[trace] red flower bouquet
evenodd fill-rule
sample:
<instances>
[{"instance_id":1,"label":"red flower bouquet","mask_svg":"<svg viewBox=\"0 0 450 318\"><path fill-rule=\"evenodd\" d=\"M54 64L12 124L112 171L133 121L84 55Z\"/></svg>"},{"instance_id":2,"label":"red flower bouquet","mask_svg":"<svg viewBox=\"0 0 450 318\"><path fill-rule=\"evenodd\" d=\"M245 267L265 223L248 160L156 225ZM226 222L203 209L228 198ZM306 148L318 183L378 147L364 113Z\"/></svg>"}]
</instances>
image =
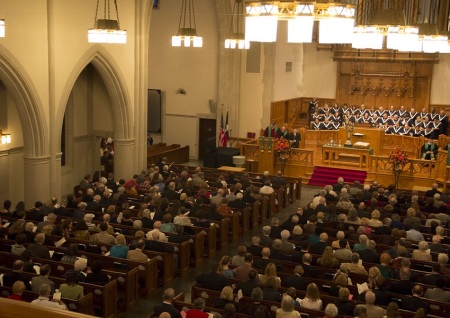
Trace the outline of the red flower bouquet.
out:
<instances>
[{"instance_id":1,"label":"red flower bouquet","mask_svg":"<svg viewBox=\"0 0 450 318\"><path fill-rule=\"evenodd\" d=\"M290 151L290 145L289 140L285 139L282 137L280 137L277 142L275 149L276 152L281 153L285 153Z\"/></svg>"},{"instance_id":2,"label":"red flower bouquet","mask_svg":"<svg viewBox=\"0 0 450 318\"><path fill-rule=\"evenodd\" d=\"M408 161L408 156L406 152L397 148L393 150L389 156L389 163L390 163L394 166L405 165Z\"/></svg>"}]
</instances>

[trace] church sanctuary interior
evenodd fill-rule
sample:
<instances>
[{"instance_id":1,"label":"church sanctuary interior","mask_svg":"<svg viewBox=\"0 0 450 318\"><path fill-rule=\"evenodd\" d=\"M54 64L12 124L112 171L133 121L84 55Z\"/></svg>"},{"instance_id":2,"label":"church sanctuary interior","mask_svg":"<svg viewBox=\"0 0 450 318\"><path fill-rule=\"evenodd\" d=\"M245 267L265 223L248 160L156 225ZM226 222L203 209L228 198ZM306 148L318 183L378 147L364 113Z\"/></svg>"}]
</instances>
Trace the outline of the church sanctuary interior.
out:
<instances>
[{"instance_id":1,"label":"church sanctuary interior","mask_svg":"<svg viewBox=\"0 0 450 318\"><path fill-rule=\"evenodd\" d=\"M450 0L259 0L0 0L0 205L0 317L210 318L315 318L450 317L450 143L448 119L450 105Z\"/></svg>"}]
</instances>

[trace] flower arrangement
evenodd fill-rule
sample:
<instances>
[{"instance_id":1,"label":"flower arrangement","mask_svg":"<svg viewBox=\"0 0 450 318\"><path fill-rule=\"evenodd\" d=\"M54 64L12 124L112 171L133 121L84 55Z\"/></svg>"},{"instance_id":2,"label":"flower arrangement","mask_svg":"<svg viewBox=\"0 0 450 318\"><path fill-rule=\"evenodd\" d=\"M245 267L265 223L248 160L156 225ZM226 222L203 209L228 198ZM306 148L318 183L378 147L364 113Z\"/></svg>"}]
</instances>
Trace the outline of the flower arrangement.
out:
<instances>
[{"instance_id":1,"label":"flower arrangement","mask_svg":"<svg viewBox=\"0 0 450 318\"><path fill-rule=\"evenodd\" d=\"M404 165L408 162L408 156L406 152L402 150L395 148L391 153L389 156L389 164L390 162L393 166Z\"/></svg>"},{"instance_id":2,"label":"flower arrangement","mask_svg":"<svg viewBox=\"0 0 450 318\"><path fill-rule=\"evenodd\" d=\"M280 137L277 142L275 149L276 152L281 153L285 153L290 151L290 145L289 140L285 139L282 137Z\"/></svg>"}]
</instances>

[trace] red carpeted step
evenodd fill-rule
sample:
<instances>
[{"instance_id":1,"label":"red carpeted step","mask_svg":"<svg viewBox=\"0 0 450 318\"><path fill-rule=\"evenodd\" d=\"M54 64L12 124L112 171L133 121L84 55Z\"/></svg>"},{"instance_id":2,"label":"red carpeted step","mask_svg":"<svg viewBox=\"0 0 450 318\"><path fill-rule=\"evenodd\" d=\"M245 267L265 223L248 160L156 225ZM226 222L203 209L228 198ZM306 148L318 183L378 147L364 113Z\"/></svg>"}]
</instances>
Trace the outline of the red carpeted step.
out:
<instances>
[{"instance_id":1,"label":"red carpeted step","mask_svg":"<svg viewBox=\"0 0 450 318\"><path fill-rule=\"evenodd\" d=\"M346 183L352 183L356 180L361 181L359 182L364 183L364 181L367 177L367 172L365 171L350 169L335 168L320 166L316 166L314 172L309 180L308 185L319 186L331 185L336 183L339 177L343 177Z\"/></svg>"}]
</instances>

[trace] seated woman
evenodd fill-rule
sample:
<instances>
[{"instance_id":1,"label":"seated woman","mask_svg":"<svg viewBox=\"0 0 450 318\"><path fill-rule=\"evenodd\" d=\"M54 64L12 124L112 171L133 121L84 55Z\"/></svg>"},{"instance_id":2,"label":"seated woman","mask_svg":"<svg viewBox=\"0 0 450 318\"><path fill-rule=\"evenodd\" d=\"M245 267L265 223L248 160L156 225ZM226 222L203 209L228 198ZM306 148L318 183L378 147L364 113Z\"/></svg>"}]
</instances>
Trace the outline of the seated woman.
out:
<instances>
[{"instance_id":1,"label":"seated woman","mask_svg":"<svg viewBox=\"0 0 450 318\"><path fill-rule=\"evenodd\" d=\"M96 260L91 264L91 269L92 273L88 273L85 280L86 283L94 284L99 285L104 285L109 282L109 276L103 272L102 273L103 265L103 264L101 260Z\"/></svg>"},{"instance_id":2,"label":"seated woman","mask_svg":"<svg viewBox=\"0 0 450 318\"><path fill-rule=\"evenodd\" d=\"M238 304L234 299L233 291L232 287L228 286L225 286L222 290L220 297L215 299L215 305L214 307L218 309L224 309L226 305L230 303L234 305L237 310L238 308Z\"/></svg>"},{"instance_id":3,"label":"seated woman","mask_svg":"<svg viewBox=\"0 0 450 318\"><path fill-rule=\"evenodd\" d=\"M263 298L263 292L261 288L257 287L255 287L251 292L251 296L253 303L252 305L246 306L242 309L242 313L253 317L266 318L271 318L271 314L267 308L267 306L261 305L261 301Z\"/></svg>"},{"instance_id":4,"label":"seated woman","mask_svg":"<svg viewBox=\"0 0 450 318\"><path fill-rule=\"evenodd\" d=\"M89 242L86 246L86 252L96 254L103 254L102 248L99 246L98 245L98 239L97 235L92 235L89 240Z\"/></svg>"},{"instance_id":5,"label":"seated woman","mask_svg":"<svg viewBox=\"0 0 450 318\"><path fill-rule=\"evenodd\" d=\"M317 260L317 264L323 267L330 268L338 269L340 265L340 263L338 259L334 256L333 249L331 246L327 246L324 251L321 257Z\"/></svg>"},{"instance_id":6,"label":"seated woman","mask_svg":"<svg viewBox=\"0 0 450 318\"><path fill-rule=\"evenodd\" d=\"M89 230L91 230L95 229L96 225L96 224L92 222L94 218L94 214L90 213L86 213L84 217L84 221L86 222L86 226L87 225Z\"/></svg>"},{"instance_id":7,"label":"seated woman","mask_svg":"<svg viewBox=\"0 0 450 318\"><path fill-rule=\"evenodd\" d=\"M75 239L84 240L84 241L88 241L90 237L89 228L85 221L83 220L79 220L73 229L72 234Z\"/></svg>"},{"instance_id":8,"label":"seated woman","mask_svg":"<svg viewBox=\"0 0 450 318\"><path fill-rule=\"evenodd\" d=\"M242 246L238 246L237 251L237 255L234 255L231 260L231 264L238 266L243 265L245 262L244 258L247 253L247 250L245 246L241 245Z\"/></svg>"},{"instance_id":9,"label":"seated woman","mask_svg":"<svg viewBox=\"0 0 450 318\"><path fill-rule=\"evenodd\" d=\"M14 255L18 255L19 257L22 253L22 252L26 250L26 248L24 245L24 243L26 243L27 238L25 234L24 233L20 233L16 235L16 243L12 246L11 247L11 253Z\"/></svg>"},{"instance_id":10,"label":"seated woman","mask_svg":"<svg viewBox=\"0 0 450 318\"><path fill-rule=\"evenodd\" d=\"M282 298L280 292L276 289L278 289L278 283L276 278L274 277L269 277L267 280L263 289L263 299L269 301L271 301L280 302Z\"/></svg>"},{"instance_id":11,"label":"seated woman","mask_svg":"<svg viewBox=\"0 0 450 318\"><path fill-rule=\"evenodd\" d=\"M429 250L429 246L427 242L425 241L420 241L418 244L418 249L413 251L412 255L412 259L423 261L427 261L431 262L432 261L432 257Z\"/></svg>"},{"instance_id":12,"label":"seated woman","mask_svg":"<svg viewBox=\"0 0 450 318\"><path fill-rule=\"evenodd\" d=\"M339 299L334 302L338 310L338 314L341 315L352 316L355 306L353 302L349 299L350 294L349 289L345 287L341 287L339 290Z\"/></svg>"},{"instance_id":13,"label":"seated woman","mask_svg":"<svg viewBox=\"0 0 450 318\"><path fill-rule=\"evenodd\" d=\"M339 297L339 290L343 287L347 287L348 285L348 275L344 274L345 273L341 273L337 275L336 275L333 281L333 283L328 291L330 296Z\"/></svg>"},{"instance_id":14,"label":"seated woman","mask_svg":"<svg viewBox=\"0 0 450 318\"><path fill-rule=\"evenodd\" d=\"M371 227L379 227L383 225L382 221L379 220L380 216L380 214L379 210L373 210L371 214L371 218L368 225Z\"/></svg>"},{"instance_id":15,"label":"seated woman","mask_svg":"<svg viewBox=\"0 0 450 318\"><path fill-rule=\"evenodd\" d=\"M280 287L281 283L281 279L277 275L276 267L274 263L268 263L266 267L263 275L259 275L259 283L262 284L266 284L266 283L270 277L272 277L276 280L277 284L277 288Z\"/></svg>"},{"instance_id":16,"label":"seated woman","mask_svg":"<svg viewBox=\"0 0 450 318\"><path fill-rule=\"evenodd\" d=\"M301 302L301 307L318 310L322 310L322 302L317 285L314 283L310 283L307 288L307 289L305 297Z\"/></svg>"},{"instance_id":17,"label":"seated woman","mask_svg":"<svg viewBox=\"0 0 450 318\"><path fill-rule=\"evenodd\" d=\"M234 278L234 271L228 267L230 263L230 258L228 255L224 255L226 256L223 256L219 264L218 273L226 277L231 279Z\"/></svg>"},{"instance_id":18,"label":"seated woman","mask_svg":"<svg viewBox=\"0 0 450 318\"><path fill-rule=\"evenodd\" d=\"M68 248L66 254L62 257L61 262L69 264L74 264L77 259L78 247L79 246L75 243L73 243L68 246Z\"/></svg>"},{"instance_id":19,"label":"seated woman","mask_svg":"<svg viewBox=\"0 0 450 318\"><path fill-rule=\"evenodd\" d=\"M284 295L282 299L281 304L281 308L276 310L276 318L300 318L300 313L297 311L293 309L295 309L295 305L294 301L292 297L288 295Z\"/></svg>"},{"instance_id":20,"label":"seated woman","mask_svg":"<svg viewBox=\"0 0 450 318\"><path fill-rule=\"evenodd\" d=\"M60 285L60 287L61 297L76 300L78 300L84 296L83 286L78 285L78 275L77 271L71 271L66 273L66 283Z\"/></svg>"},{"instance_id":21,"label":"seated woman","mask_svg":"<svg viewBox=\"0 0 450 318\"><path fill-rule=\"evenodd\" d=\"M125 259L127 258L127 254L129 250L128 246L126 244L126 240L124 235L122 234L118 234L115 240L115 245L111 247L110 252L110 256L113 257L121 258Z\"/></svg>"},{"instance_id":22,"label":"seated woman","mask_svg":"<svg viewBox=\"0 0 450 318\"><path fill-rule=\"evenodd\" d=\"M166 213L163 217L163 222L160 230L164 232L170 232L174 233L176 232L176 228L174 224L172 222L172 216L170 213Z\"/></svg>"}]
</instances>

